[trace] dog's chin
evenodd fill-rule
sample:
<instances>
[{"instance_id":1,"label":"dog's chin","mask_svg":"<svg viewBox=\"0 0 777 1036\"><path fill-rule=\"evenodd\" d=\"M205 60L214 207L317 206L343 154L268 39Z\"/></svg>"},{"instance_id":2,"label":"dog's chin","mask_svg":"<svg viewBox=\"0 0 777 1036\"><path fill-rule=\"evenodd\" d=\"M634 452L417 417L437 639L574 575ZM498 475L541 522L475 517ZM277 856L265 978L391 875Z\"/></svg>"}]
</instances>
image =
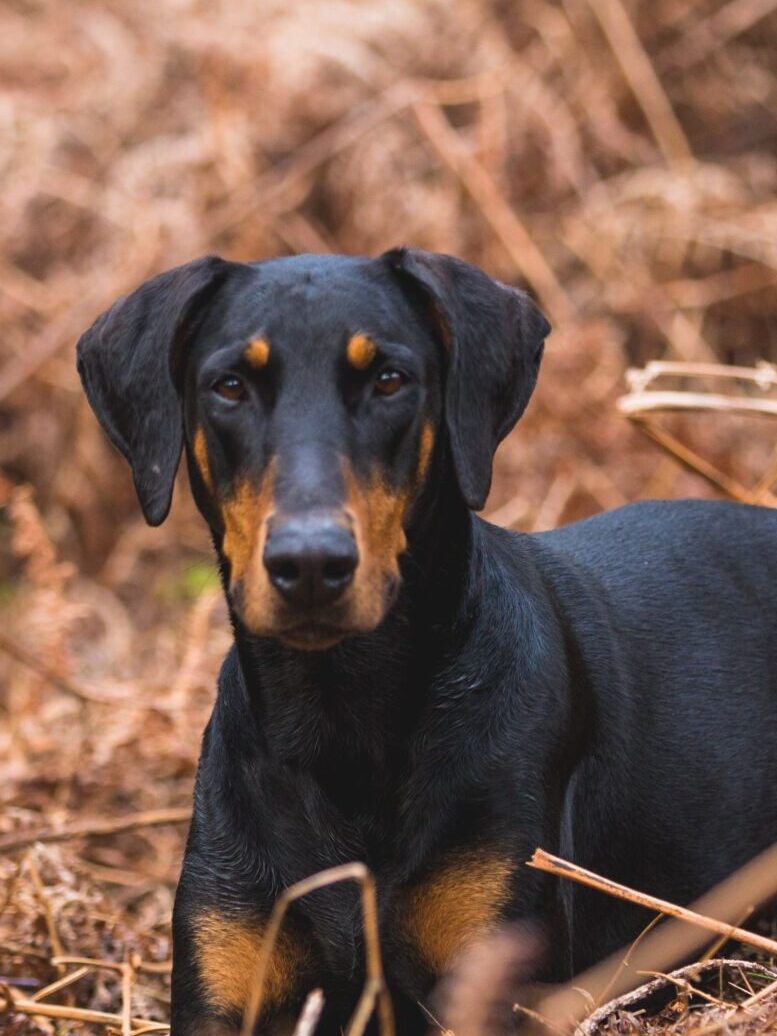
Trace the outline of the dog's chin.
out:
<instances>
[{"instance_id":1,"label":"dog's chin","mask_svg":"<svg viewBox=\"0 0 777 1036\"><path fill-rule=\"evenodd\" d=\"M354 634L352 631L316 623L304 624L276 634L277 638L288 647L298 650L314 652L315 651L323 651L333 648L348 636Z\"/></svg>"},{"instance_id":2,"label":"dog's chin","mask_svg":"<svg viewBox=\"0 0 777 1036\"><path fill-rule=\"evenodd\" d=\"M239 593L233 601L236 613L247 632L257 637L273 639L292 649L309 652L326 651L336 646L348 637L363 636L370 633L382 623L395 600L398 592L399 580L387 579L376 617L374 609L370 615L361 614L346 607L335 607L327 611L294 613L291 609L268 610L269 614L244 608Z\"/></svg>"}]
</instances>

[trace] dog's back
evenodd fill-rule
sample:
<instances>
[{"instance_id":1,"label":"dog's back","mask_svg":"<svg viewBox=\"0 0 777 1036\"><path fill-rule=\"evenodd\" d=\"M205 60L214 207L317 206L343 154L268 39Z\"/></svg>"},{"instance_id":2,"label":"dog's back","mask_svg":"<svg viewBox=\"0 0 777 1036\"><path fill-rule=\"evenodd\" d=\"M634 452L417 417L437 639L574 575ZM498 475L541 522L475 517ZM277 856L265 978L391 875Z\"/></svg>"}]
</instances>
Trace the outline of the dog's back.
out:
<instances>
[{"instance_id":1,"label":"dog's back","mask_svg":"<svg viewBox=\"0 0 777 1036\"><path fill-rule=\"evenodd\" d=\"M569 786L561 851L587 867L676 902L689 902L777 839L777 511L720 502L642 502L534 538L540 563L574 644L578 664L572 676L591 730L589 746ZM594 892L574 892L573 937L575 970L602 954L602 940L613 949L631 937L644 913L632 915Z\"/></svg>"}]
</instances>

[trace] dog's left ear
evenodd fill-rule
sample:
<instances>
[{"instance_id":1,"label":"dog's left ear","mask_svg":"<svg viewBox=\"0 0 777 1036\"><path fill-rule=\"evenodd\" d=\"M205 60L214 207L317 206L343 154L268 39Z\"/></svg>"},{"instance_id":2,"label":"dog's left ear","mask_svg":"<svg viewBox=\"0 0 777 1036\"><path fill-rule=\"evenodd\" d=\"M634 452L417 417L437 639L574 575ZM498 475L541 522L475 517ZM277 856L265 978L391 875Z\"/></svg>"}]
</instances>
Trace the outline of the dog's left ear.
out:
<instances>
[{"instance_id":1,"label":"dog's left ear","mask_svg":"<svg viewBox=\"0 0 777 1036\"><path fill-rule=\"evenodd\" d=\"M138 496L146 521L158 526L169 512L174 480L183 445L182 408L172 373L177 359L193 332L206 301L237 265L211 255L156 276L106 310L81 337L77 346L77 364L86 394L105 432L130 463Z\"/></svg>"},{"instance_id":2,"label":"dog's left ear","mask_svg":"<svg viewBox=\"0 0 777 1036\"><path fill-rule=\"evenodd\" d=\"M492 463L495 450L523 413L534 387L545 341L551 326L527 294L488 277L481 269L453 257L400 247L381 256L400 277L410 278L428 301L430 313L449 355L445 401L446 419L456 473L464 499L473 511L483 508L491 485Z\"/></svg>"}]
</instances>

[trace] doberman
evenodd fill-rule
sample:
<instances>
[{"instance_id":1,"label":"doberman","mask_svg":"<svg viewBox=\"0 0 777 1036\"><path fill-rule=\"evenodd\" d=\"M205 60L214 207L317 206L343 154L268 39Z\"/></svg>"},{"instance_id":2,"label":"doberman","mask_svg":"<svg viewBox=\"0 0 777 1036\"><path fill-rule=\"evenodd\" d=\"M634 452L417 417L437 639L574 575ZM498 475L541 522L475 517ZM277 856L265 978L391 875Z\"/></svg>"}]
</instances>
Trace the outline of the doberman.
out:
<instances>
[{"instance_id":1,"label":"doberman","mask_svg":"<svg viewBox=\"0 0 777 1036\"><path fill-rule=\"evenodd\" d=\"M567 977L632 939L648 918L635 907L557 882L523 866L537 845L649 893L682 903L691 901L777 838L777 511L723 502L644 502L537 536L508 532L476 517L488 494L494 450L525 410L550 326L527 295L452 257L401 248L375 258L303 256L240 264L212 256L160 274L103 313L79 341L78 364L88 398L109 436L129 461L145 518L154 526L166 518L183 447L195 501L212 532L236 639L223 665L198 769L193 819L174 911L173 1036L224 1036L237 1031L250 993L263 931L279 891L320 869L361 859L376 876L385 968L402 1036L425 1031L421 1002L464 945L506 919L532 918L547 938L546 978ZM314 985L325 993L321 1033L338 1033L363 987L363 937L357 887L340 883L293 904L271 964L258 1032L282 1033Z\"/></svg>"}]
</instances>

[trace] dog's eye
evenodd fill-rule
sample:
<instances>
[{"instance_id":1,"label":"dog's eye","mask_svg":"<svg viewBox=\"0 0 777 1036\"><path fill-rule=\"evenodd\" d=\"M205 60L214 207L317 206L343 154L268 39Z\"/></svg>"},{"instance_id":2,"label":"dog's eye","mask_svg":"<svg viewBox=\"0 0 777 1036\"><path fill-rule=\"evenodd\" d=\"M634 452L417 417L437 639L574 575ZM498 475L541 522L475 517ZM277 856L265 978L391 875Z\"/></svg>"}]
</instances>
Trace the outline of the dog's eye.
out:
<instances>
[{"instance_id":1,"label":"dog's eye","mask_svg":"<svg viewBox=\"0 0 777 1036\"><path fill-rule=\"evenodd\" d=\"M237 377L231 375L227 375L220 378L213 384L213 391L217 393L220 397L231 402L237 402L245 398L246 392L243 382Z\"/></svg>"},{"instance_id":2,"label":"dog's eye","mask_svg":"<svg viewBox=\"0 0 777 1036\"><path fill-rule=\"evenodd\" d=\"M399 371L391 369L385 369L378 376L375 383L375 392L384 396L391 396L395 394L403 387L407 380L406 376Z\"/></svg>"}]
</instances>

